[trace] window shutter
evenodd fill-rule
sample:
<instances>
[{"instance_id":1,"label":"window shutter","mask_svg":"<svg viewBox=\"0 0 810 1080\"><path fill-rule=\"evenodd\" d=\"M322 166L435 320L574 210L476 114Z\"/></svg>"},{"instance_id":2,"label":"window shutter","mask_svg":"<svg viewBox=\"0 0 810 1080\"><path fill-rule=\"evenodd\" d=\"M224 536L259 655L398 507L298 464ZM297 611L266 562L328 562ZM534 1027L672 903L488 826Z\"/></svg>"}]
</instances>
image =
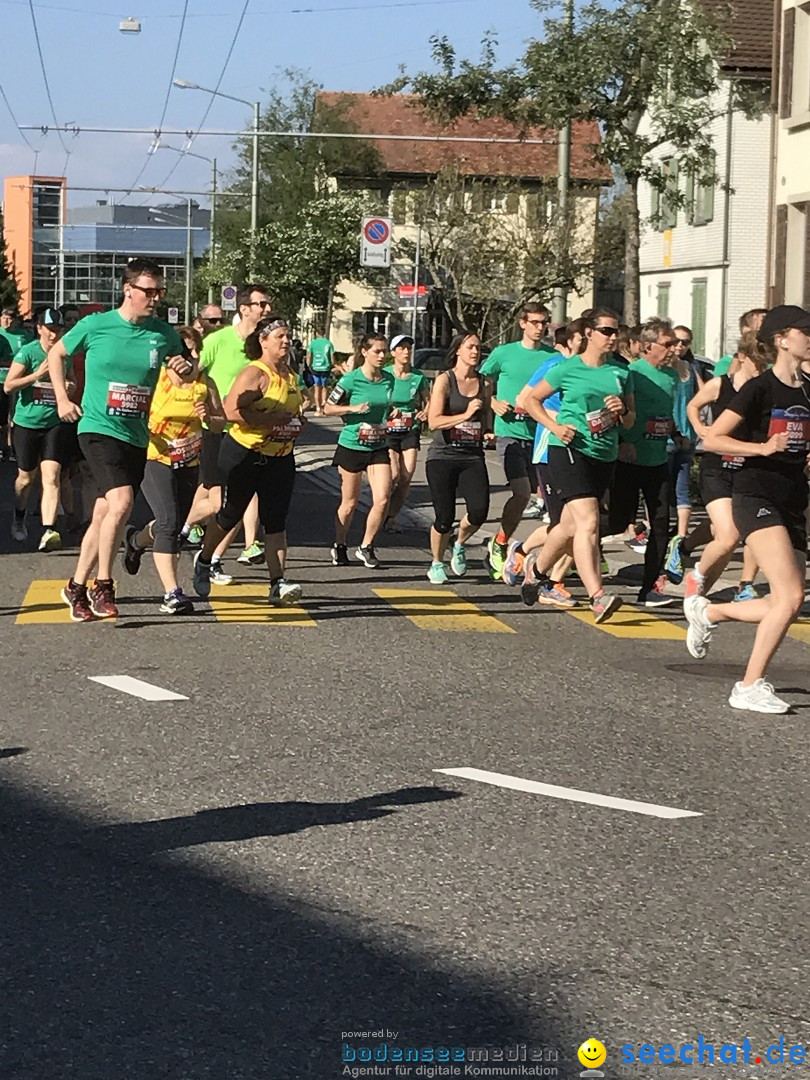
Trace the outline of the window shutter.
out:
<instances>
[{"instance_id":1,"label":"window shutter","mask_svg":"<svg viewBox=\"0 0 810 1080\"><path fill-rule=\"evenodd\" d=\"M780 104L780 118L790 117L792 113L792 98L795 43L795 8L789 8L784 12L782 42Z\"/></svg>"},{"instance_id":2,"label":"window shutter","mask_svg":"<svg viewBox=\"0 0 810 1080\"><path fill-rule=\"evenodd\" d=\"M784 303L785 291L788 208L786 204L779 204L777 208L774 265L774 287L772 299L772 305L779 305Z\"/></svg>"},{"instance_id":3,"label":"window shutter","mask_svg":"<svg viewBox=\"0 0 810 1080\"><path fill-rule=\"evenodd\" d=\"M520 200L519 192L510 192L506 195L505 206L506 211L510 214L517 214L519 210Z\"/></svg>"},{"instance_id":4,"label":"window shutter","mask_svg":"<svg viewBox=\"0 0 810 1080\"><path fill-rule=\"evenodd\" d=\"M702 192L703 207L701 216L704 223L712 222L714 215L715 189L713 180L707 182Z\"/></svg>"},{"instance_id":5,"label":"window shutter","mask_svg":"<svg viewBox=\"0 0 810 1080\"><path fill-rule=\"evenodd\" d=\"M705 351L707 302L707 279L692 279L692 304L691 327L693 334L693 352L697 355L703 355Z\"/></svg>"},{"instance_id":6,"label":"window shutter","mask_svg":"<svg viewBox=\"0 0 810 1080\"><path fill-rule=\"evenodd\" d=\"M686 179L686 205L685 209L687 224L696 224L696 183L695 168L692 164L687 170Z\"/></svg>"}]
</instances>

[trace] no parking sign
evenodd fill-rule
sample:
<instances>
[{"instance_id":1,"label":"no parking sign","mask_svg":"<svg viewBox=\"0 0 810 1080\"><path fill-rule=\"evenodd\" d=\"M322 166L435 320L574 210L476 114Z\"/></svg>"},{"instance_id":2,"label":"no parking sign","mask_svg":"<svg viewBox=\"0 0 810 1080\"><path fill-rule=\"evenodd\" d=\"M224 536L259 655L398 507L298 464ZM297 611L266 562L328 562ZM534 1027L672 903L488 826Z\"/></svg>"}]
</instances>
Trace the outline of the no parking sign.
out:
<instances>
[{"instance_id":1,"label":"no parking sign","mask_svg":"<svg viewBox=\"0 0 810 1080\"><path fill-rule=\"evenodd\" d=\"M391 219L374 216L364 218L362 224L360 252L360 265L366 267L391 267L391 243L393 223Z\"/></svg>"},{"instance_id":2,"label":"no parking sign","mask_svg":"<svg viewBox=\"0 0 810 1080\"><path fill-rule=\"evenodd\" d=\"M237 306L236 303L237 288L233 285L223 285L221 291L221 306L224 311L236 311Z\"/></svg>"}]
</instances>

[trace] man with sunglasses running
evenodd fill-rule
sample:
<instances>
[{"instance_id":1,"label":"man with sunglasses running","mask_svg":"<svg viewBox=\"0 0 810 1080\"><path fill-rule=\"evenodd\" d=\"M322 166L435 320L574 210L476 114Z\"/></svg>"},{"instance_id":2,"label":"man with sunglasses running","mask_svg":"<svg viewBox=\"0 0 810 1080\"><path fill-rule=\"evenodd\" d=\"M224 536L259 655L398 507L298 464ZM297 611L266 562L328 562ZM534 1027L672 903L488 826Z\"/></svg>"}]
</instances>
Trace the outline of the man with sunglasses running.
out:
<instances>
[{"instance_id":1,"label":"man with sunglasses running","mask_svg":"<svg viewBox=\"0 0 810 1080\"><path fill-rule=\"evenodd\" d=\"M210 303L203 307L195 319L193 325L199 332L204 339L211 333L220 329L225 323L225 317L222 309L218 304Z\"/></svg>"},{"instance_id":2,"label":"man with sunglasses running","mask_svg":"<svg viewBox=\"0 0 810 1080\"><path fill-rule=\"evenodd\" d=\"M84 317L48 351L48 368L60 419L68 424L78 420L79 443L98 490L90 524L84 535L74 575L61 592L75 622L85 622L97 618L115 618L118 614L111 568L144 473L149 439L148 418L152 396L162 364L185 379L194 368L187 358L185 346L173 327L154 317L155 308L165 294L160 266L147 258L129 261L123 276L123 302L118 309ZM85 352L85 386L80 407L68 398L65 375L65 359L80 350ZM87 581L96 567L95 586L88 592Z\"/></svg>"},{"instance_id":3,"label":"man with sunglasses running","mask_svg":"<svg viewBox=\"0 0 810 1080\"><path fill-rule=\"evenodd\" d=\"M205 336L200 359L200 369L213 381L222 402L226 398L236 378L249 362L245 352L245 341L255 330L260 320L270 312L272 306L266 286L259 284L247 284L237 293L238 322L234 325L226 325ZM222 509L222 489L219 476L218 461L224 433L214 433L204 428L200 467L200 486L182 533L185 538ZM239 558L240 562L259 564L264 562L264 549L257 541L258 523L258 505L254 499L244 517L245 550ZM233 579L222 569L222 556L234 536L230 533L217 550L212 561L211 581L215 584L230 584ZM200 320L214 306L209 305L200 316Z\"/></svg>"},{"instance_id":4,"label":"man with sunglasses running","mask_svg":"<svg viewBox=\"0 0 810 1080\"><path fill-rule=\"evenodd\" d=\"M481 367L481 373L494 379L492 409L495 416L496 445L512 495L504 506L499 530L487 547L487 560L492 579L501 579L507 555L509 539L515 531L538 485L536 468L532 461L536 422L516 404L519 395L544 359L556 354L542 347L541 342L549 324L549 312L543 304L533 302L525 304L520 314L519 324L522 335L521 340L496 347Z\"/></svg>"}]
</instances>

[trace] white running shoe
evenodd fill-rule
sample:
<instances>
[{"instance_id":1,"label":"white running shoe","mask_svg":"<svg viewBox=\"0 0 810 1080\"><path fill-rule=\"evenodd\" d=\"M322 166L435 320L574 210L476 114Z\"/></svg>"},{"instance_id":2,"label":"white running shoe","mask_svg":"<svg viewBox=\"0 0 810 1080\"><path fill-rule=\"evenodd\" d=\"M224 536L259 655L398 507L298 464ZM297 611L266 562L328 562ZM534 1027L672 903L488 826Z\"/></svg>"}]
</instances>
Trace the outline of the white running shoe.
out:
<instances>
[{"instance_id":1,"label":"white running shoe","mask_svg":"<svg viewBox=\"0 0 810 1080\"><path fill-rule=\"evenodd\" d=\"M706 612L709 602L708 598L701 596L695 596L687 599L684 604L684 610L689 626L686 639L687 648L691 656L697 659L703 659L706 655L716 624L711 623L706 616Z\"/></svg>"},{"instance_id":2,"label":"white running shoe","mask_svg":"<svg viewBox=\"0 0 810 1080\"><path fill-rule=\"evenodd\" d=\"M233 576L228 573L224 570L221 560L212 560L210 574L210 580L212 584L223 586L227 586L232 584L234 580Z\"/></svg>"},{"instance_id":3,"label":"white running shoe","mask_svg":"<svg viewBox=\"0 0 810 1080\"><path fill-rule=\"evenodd\" d=\"M740 682L735 683L729 698L729 703L734 709L770 714L783 714L789 711L791 705L775 695L773 686L760 678L749 686L745 686Z\"/></svg>"},{"instance_id":4,"label":"white running shoe","mask_svg":"<svg viewBox=\"0 0 810 1080\"><path fill-rule=\"evenodd\" d=\"M54 529L45 529L38 546L38 551L43 552L50 552L60 549L62 545L61 535Z\"/></svg>"},{"instance_id":5,"label":"white running shoe","mask_svg":"<svg viewBox=\"0 0 810 1080\"><path fill-rule=\"evenodd\" d=\"M294 604L300 600L303 592L302 588L299 584L288 582L282 578L270 587L268 599L269 603L284 606L289 606Z\"/></svg>"}]
</instances>

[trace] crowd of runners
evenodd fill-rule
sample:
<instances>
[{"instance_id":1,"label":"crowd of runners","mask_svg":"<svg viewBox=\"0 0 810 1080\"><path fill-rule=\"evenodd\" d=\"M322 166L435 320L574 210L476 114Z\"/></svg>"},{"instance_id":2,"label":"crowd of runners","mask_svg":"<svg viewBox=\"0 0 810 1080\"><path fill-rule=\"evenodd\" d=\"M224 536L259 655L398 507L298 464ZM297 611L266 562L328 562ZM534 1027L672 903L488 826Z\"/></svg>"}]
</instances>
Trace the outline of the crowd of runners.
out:
<instances>
[{"instance_id":1,"label":"crowd of runners","mask_svg":"<svg viewBox=\"0 0 810 1080\"><path fill-rule=\"evenodd\" d=\"M82 318L75 307L39 311L33 339L7 309L0 319L0 436L4 456L17 461L12 540L27 540L29 495L40 481L41 551L59 549L58 513L85 522L78 561L61 594L75 622L118 616L112 565L120 550L127 574L137 574L148 550L163 586L162 613L191 614L195 603L178 579L180 548L196 545L191 592L202 598L233 580L224 567L225 552L243 531L241 562L268 565L270 604L297 604L304 594L287 573L287 522L296 476L294 449L309 412L343 421L333 461L342 482L331 557L334 566L380 566L374 543L382 530L395 532L417 464L423 432L430 432L425 467L434 513L427 578L437 586L468 571L468 544L488 518L490 489L485 449L496 448L510 489L495 534L486 547L486 566L491 577L519 590L525 605L569 609L578 604L565 582L580 581L596 623L611 619L623 601L605 586L604 538L624 539L645 557L637 604L659 608L674 602L665 585L684 581L688 652L703 659L717 625L731 620L757 624L752 654L728 701L736 708L775 713L789 709L765 680L767 666L804 601L810 435L810 312L787 306L745 312L737 350L714 365L694 358L690 328L656 317L630 329L608 308L595 308L549 337L550 315L542 303L527 303L520 314L520 338L485 355L476 332L457 333L448 350L446 369L431 382L412 367L414 339L367 334L340 364L327 337L314 338L305 350L261 284L240 289L235 320L215 305L204 307L192 326L175 328L154 315L165 294L159 266L149 260L132 260L125 269L121 307ZM708 595L739 546L744 550L742 578L731 602L717 604ZM358 545L351 553L348 540L365 473L372 498ZM700 461L698 485L707 516L690 532L696 454ZM142 529L129 523L139 490L152 511ZM544 518L526 540L513 539L524 515ZM753 581L760 572L769 592L760 598Z\"/></svg>"}]
</instances>

